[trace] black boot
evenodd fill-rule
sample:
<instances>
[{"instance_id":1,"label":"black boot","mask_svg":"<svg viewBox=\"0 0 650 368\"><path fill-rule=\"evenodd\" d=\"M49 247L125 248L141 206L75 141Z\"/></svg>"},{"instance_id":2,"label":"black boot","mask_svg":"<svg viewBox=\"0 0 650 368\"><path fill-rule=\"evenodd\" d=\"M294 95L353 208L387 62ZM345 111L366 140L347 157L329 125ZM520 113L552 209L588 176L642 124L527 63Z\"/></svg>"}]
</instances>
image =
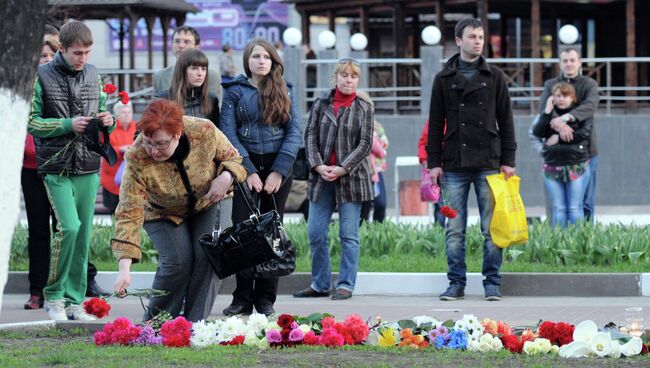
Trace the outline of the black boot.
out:
<instances>
[{"instance_id":1,"label":"black boot","mask_svg":"<svg viewBox=\"0 0 650 368\"><path fill-rule=\"evenodd\" d=\"M105 291L98 285L94 279L88 282L86 293L86 297L107 297L111 295L111 293Z\"/></svg>"}]
</instances>

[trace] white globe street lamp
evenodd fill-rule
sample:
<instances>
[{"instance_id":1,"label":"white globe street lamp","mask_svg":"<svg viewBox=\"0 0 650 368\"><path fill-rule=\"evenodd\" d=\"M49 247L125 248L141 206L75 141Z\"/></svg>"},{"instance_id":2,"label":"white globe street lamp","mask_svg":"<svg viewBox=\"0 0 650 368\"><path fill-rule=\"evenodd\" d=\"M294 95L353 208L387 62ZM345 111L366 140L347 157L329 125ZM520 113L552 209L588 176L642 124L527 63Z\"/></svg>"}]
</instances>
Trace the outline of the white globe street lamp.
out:
<instances>
[{"instance_id":1,"label":"white globe street lamp","mask_svg":"<svg viewBox=\"0 0 650 368\"><path fill-rule=\"evenodd\" d=\"M564 44L570 45L576 43L579 37L579 33L576 27L570 24L562 26L559 30L558 34L560 41Z\"/></svg>"},{"instance_id":2,"label":"white globe street lamp","mask_svg":"<svg viewBox=\"0 0 650 368\"><path fill-rule=\"evenodd\" d=\"M335 45L336 41L336 36L333 31L328 30L320 33L318 37L318 42L321 47L325 49L329 49L333 47Z\"/></svg>"},{"instance_id":3,"label":"white globe street lamp","mask_svg":"<svg viewBox=\"0 0 650 368\"><path fill-rule=\"evenodd\" d=\"M302 40L302 35L301 31L294 27L289 27L283 32L283 36L282 36L284 43L288 45L289 46L298 46Z\"/></svg>"},{"instance_id":4,"label":"white globe street lamp","mask_svg":"<svg viewBox=\"0 0 650 368\"><path fill-rule=\"evenodd\" d=\"M424 28L421 33L421 37L424 43L428 45L435 45L439 43L441 39L441 32L439 28L431 25Z\"/></svg>"},{"instance_id":5,"label":"white globe street lamp","mask_svg":"<svg viewBox=\"0 0 650 368\"><path fill-rule=\"evenodd\" d=\"M360 51L364 50L367 47L368 41L367 37L362 33L356 33L351 36L350 41L350 45L353 50Z\"/></svg>"}]
</instances>

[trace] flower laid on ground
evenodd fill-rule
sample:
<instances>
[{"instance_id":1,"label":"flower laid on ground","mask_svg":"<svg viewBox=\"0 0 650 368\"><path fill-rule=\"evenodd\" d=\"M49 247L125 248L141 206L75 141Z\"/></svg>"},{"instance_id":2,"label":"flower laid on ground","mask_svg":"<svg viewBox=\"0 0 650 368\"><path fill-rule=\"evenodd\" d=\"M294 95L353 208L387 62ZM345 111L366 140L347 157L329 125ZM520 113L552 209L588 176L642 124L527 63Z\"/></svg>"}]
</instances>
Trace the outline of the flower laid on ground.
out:
<instances>
[{"instance_id":1,"label":"flower laid on ground","mask_svg":"<svg viewBox=\"0 0 650 368\"><path fill-rule=\"evenodd\" d=\"M94 341L97 346L107 345L128 345L136 340L140 335L142 328L134 325L130 320L120 317L115 320L115 321L107 323L101 331L97 331L94 335Z\"/></svg>"},{"instance_id":2,"label":"flower laid on ground","mask_svg":"<svg viewBox=\"0 0 650 368\"><path fill-rule=\"evenodd\" d=\"M573 335L573 342L561 347L559 351L559 356L566 358L593 357L610 357L631 356L640 354L643 347L643 341L638 337L625 338L619 342L619 339L612 339L610 332L599 332L598 328L593 321L587 320L576 326Z\"/></svg>"},{"instance_id":3,"label":"flower laid on ground","mask_svg":"<svg viewBox=\"0 0 650 368\"><path fill-rule=\"evenodd\" d=\"M454 325L454 329L459 330L465 332L469 341L478 341L483 334L483 327L481 323L475 315L469 314L465 314L462 319L456 321Z\"/></svg>"},{"instance_id":4,"label":"flower laid on ground","mask_svg":"<svg viewBox=\"0 0 650 368\"><path fill-rule=\"evenodd\" d=\"M468 314L457 320L441 322L431 317L423 316L393 322L382 323L380 318L370 327L357 314L348 316L342 321L337 321L332 315L315 313L307 317L301 317L284 314L270 321L265 315L253 314L245 321L235 316L224 319L191 323L182 317L171 320L164 313L155 324L150 321L139 327L123 317L107 324L93 336L96 345L163 345L169 347L196 347L250 345L260 348L307 345L337 348L347 345L365 344L378 347L424 349L428 348L473 351L482 353L499 351L506 349L511 352L532 355L554 354L564 358L589 357L616 357L637 355L648 350L640 338L606 330L599 332L593 321L586 321L575 327L563 322L556 323L547 321L539 325L538 335L528 329L519 334L505 322L486 319L479 321L474 315ZM572 331L572 342L562 345L568 340L567 331ZM165 319L159 329L153 327Z\"/></svg>"},{"instance_id":5,"label":"flower laid on ground","mask_svg":"<svg viewBox=\"0 0 650 368\"><path fill-rule=\"evenodd\" d=\"M191 331L192 323L188 321L183 317L179 316L173 320L165 322L162 326L160 331L163 341L163 345L169 347L181 347L190 346Z\"/></svg>"},{"instance_id":6,"label":"flower laid on ground","mask_svg":"<svg viewBox=\"0 0 650 368\"><path fill-rule=\"evenodd\" d=\"M506 323L502 321L491 320L486 318L481 321L481 325L482 325L485 333L489 333L493 336L506 336L512 334L512 330L510 326Z\"/></svg>"},{"instance_id":7,"label":"flower laid on ground","mask_svg":"<svg viewBox=\"0 0 650 368\"><path fill-rule=\"evenodd\" d=\"M417 349L422 348L428 348L430 345L428 341L426 341L424 336L420 335L414 335L411 329L407 328L407 329L402 330L400 334L402 339L398 346L401 347L413 348Z\"/></svg>"},{"instance_id":8,"label":"flower laid on ground","mask_svg":"<svg viewBox=\"0 0 650 368\"><path fill-rule=\"evenodd\" d=\"M485 333L485 334L481 336L479 340L474 340L469 342L468 345L467 350L472 351L486 352L495 351L499 351L503 349L503 345L499 337L493 335L489 333Z\"/></svg>"},{"instance_id":9,"label":"flower laid on ground","mask_svg":"<svg viewBox=\"0 0 650 368\"><path fill-rule=\"evenodd\" d=\"M545 338L549 340L551 344L561 346L571 343L573 340L573 335L575 328L573 325L561 322L560 323L556 323L548 321L544 321L539 327L537 332L539 337Z\"/></svg>"},{"instance_id":10,"label":"flower laid on ground","mask_svg":"<svg viewBox=\"0 0 650 368\"><path fill-rule=\"evenodd\" d=\"M441 335L437 336L435 342L435 347L439 349L443 349L444 348L454 350L466 350L468 342L466 333L464 331L456 329L452 329L450 333L445 336Z\"/></svg>"},{"instance_id":11,"label":"flower laid on ground","mask_svg":"<svg viewBox=\"0 0 650 368\"><path fill-rule=\"evenodd\" d=\"M522 353L525 342L529 341L533 341L536 337L532 330L524 330L521 336L514 334L509 335L501 336L501 340L505 348L514 353Z\"/></svg>"},{"instance_id":12,"label":"flower laid on ground","mask_svg":"<svg viewBox=\"0 0 650 368\"><path fill-rule=\"evenodd\" d=\"M109 310L110 312L111 306L104 299L95 297L83 302L83 306L86 313L96 316L98 318L102 318L109 315Z\"/></svg>"},{"instance_id":13,"label":"flower laid on ground","mask_svg":"<svg viewBox=\"0 0 650 368\"><path fill-rule=\"evenodd\" d=\"M528 341L524 342L522 352L528 355L542 355L551 353L552 354L557 355L559 351L559 346L551 344L550 340L543 338L537 338L532 341Z\"/></svg>"}]
</instances>

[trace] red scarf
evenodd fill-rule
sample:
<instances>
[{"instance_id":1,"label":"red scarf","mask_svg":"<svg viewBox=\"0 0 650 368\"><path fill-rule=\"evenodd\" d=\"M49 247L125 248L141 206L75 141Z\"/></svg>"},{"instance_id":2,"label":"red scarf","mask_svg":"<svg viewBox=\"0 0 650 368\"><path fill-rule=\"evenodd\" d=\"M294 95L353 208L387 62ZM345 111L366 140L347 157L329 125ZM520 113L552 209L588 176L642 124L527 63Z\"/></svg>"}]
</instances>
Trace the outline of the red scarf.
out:
<instances>
[{"instance_id":1,"label":"red scarf","mask_svg":"<svg viewBox=\"0 0 650 368\"><path fill-rule=\"evenodd\" d=\"M354 92L348 95L343 93L336 87L333 99L333 108L335 116L338 116L338 112L341 107L350 107L356 97L356 93ZM333 148L327 163L329 165L336 165L337 161L336 153Z\"/></svg>"}]
</instances>

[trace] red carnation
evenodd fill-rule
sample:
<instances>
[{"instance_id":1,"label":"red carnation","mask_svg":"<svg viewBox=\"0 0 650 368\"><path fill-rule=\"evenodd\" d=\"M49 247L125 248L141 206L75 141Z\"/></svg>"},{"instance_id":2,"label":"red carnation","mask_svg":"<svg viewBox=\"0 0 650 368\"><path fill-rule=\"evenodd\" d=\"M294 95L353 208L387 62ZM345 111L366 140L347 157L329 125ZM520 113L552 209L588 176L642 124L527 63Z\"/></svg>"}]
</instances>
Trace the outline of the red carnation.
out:
<instances>
[{"instance_id":1,"label":"red carnation","mask_svg":"<svg viewBox=\"0 0 650 368\"><path fill-rule=\"evenodd\" d=\"M117 91L117 87L114 85L110 83L106 83L104 86L102 91L110 95L111 94L115 93Z\"/></svg>"},{"instance_id":2,"label":"red carnation","mask_svg":"<svg viewBox=\"0 0 650 368\"><path fill-rule=\"evenodd\" d=\"M575 328L573 325L562 322L558 323L554 323L549 321L545 321L539 326L538 332L539 336L547 339L554 345L562 346L571 343L573 340L573 333Z\"/></svg>"},{"instance_id":3,"label":"red carnation","mask_svg":"<svg viewBox=\"0 0 650 368\"><path fill-rule=\"evenodd\" d=\"M129 103L130 99L130 98L127 91L121 91L120 93L119 91L120 102L125 105Z\"/></svg>"},{"instance_id":4,"label":"red carnation","mask_svg":"<svg viewBox=\"0 0 650 368\"><path fill-rule=\"evenodd\" d=\"M237 335L231 340L227 342L223 342L219 344L222 345L229 345L233 346L237 345L241 345L244 343L245 337L246 336L241 335Z\"/></svg>"},{"instance_id":5,"label":"red carnation","mask_svg":"<svg viewBox=\"0 0 650 368\"><path fill-rule=\"evenodd\" d=\"M160 332L163 338L163 345L169 347L181 347L190 346L191 329L192 323L188 321L183 317L178 317L175 319L164 323L161 328Z\"/></svg>"},{"instance_id":6,"label":"red carnation","mask_svg":"<svg viewBox=\"0 0 650 368\"><path fill-rule=\"evenodd\" d=\"M295 321L294 320L293 316L287 314L283 314L278 317L277 325L284 329L287 328L291 328L291 324Z\"/></svg>"},{"instance_id":7,"label":"red carnation","mask_svg":"<svg viewBox=\"0 0 650 368\"><path fill-rule=\"evenodd\" d=\"M344 337L339 334L334 328L328 327L329 328L324 328L322 333L320 337L322 344L328 347L336 347L343 346L345 342Z\"/></svg>"},{"instance_id":8,"label":"red carnation","mask_svg":"<svg viewBox=\"0 0 650 368\"><path fill-rule=\"evenodd\" d=\"M303 344L308 345L319 345L320 343L320 338L313 331L309 331L308 333L304 335L303 340Z\"/></svg>"},{"instance_id":9,"label":"red carnation","mask_svg":"<svg viewBox=\"0 0 650 368\"><path fill-rule=\"evenodd\" d=\"M452 219L456 217L457 217L457 211L448 206L442 206L440 210L441 214L446 217Z\"/></svg>"},{"instance_id":10,"label":"red carnation","mask_svg":"<svg viewBox=\"0 0 650 368\"><path fill-rule=\"evenodd\" d=\"M513 353L522 353L523 349L524 341L520 341L519 337L516 335L507 335L501 337L501 340L505 348L512 352Z\"/></svg>"},{"instance_id":11,"label":"red carnation","mask_svg":"<svg viewBox=\"0 0 650 368\"><path fill-rule=\"evenodd\" d=\"M91 299L83 303L84 309L86 313L96 316L98 318L102 318L108 315L111 308L109 304L104 300L100 298L91 298Z\"/></svg>"},{"instance_id":12,"label":"red carnation","mask_svg":"<svg viewBox=\"0 0 650 368\"><path fill-rule=\"evenodd\" d=\"M326 317L322 319L321 324L323 328L326 328L330 327L330 328L334 327L335 323L336 323L333 317Z\"/></svg>"}]
</instances>

